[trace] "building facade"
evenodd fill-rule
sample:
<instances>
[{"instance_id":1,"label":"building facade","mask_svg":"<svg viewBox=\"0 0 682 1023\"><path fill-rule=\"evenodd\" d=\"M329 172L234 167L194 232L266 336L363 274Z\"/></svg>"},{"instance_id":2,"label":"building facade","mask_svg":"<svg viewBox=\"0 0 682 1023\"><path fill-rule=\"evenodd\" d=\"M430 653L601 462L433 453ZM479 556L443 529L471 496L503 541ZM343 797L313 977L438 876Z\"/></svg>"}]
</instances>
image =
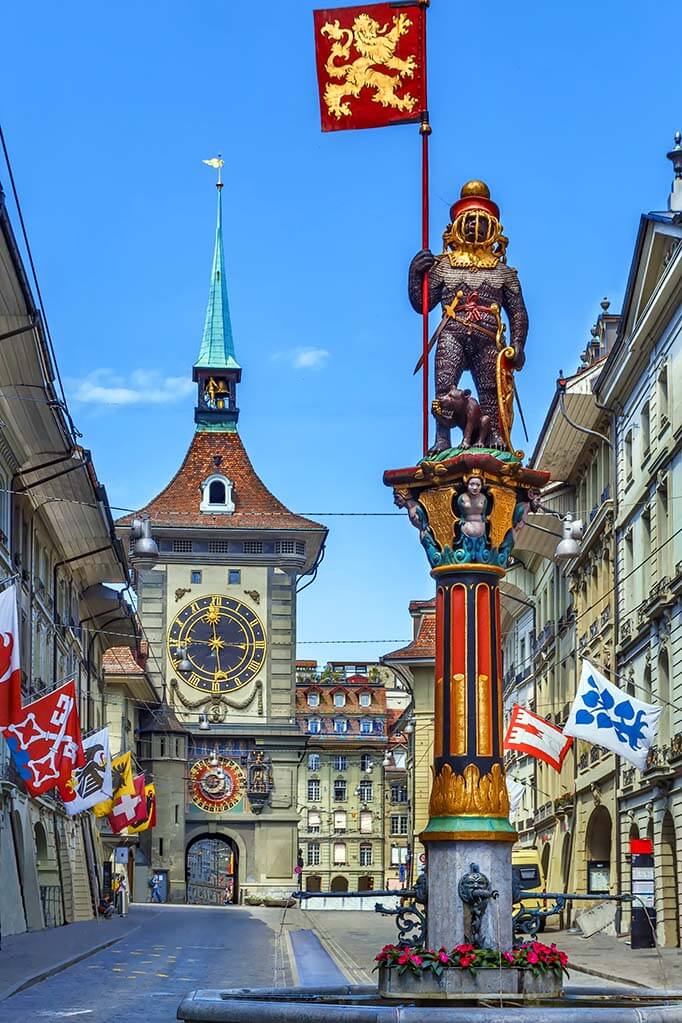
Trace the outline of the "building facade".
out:
<instances>
[{"instance_id":1,"label":"building facade","mask_svg":"<svg viewBox=\"0 0 682 1023\"><path fill-rule=\"evenodd\" d=\"M680 945L680 868L682 856L682 531L676 524L682 497L682 195L682 152L678 144L676 178L668 211L648 213L641 218L616 342L597 383L598 402L611 409L617 498L615 510L616 557L614 567L617 626L613 655L620 686L637 697L662 706L658 739L644 773L622 761L617 775L618 795L617 842L622 886L630 885L629 840L641 837L653 840L656 886L657 938L666 947Z\"/></svg>"},{"instance_id":2,"label":"building facade","mask_svg":"<svg viewBox=\"0 0 682 1023\"><path fill-rule=\"evenodd\" d=\"M315 570L327 531L316 523L292 513L268 491L252 466L238 430L238 388L242 371L236 360L230 320L222 236L221 186L208 307L199 355L191 371L197 387L194 436L180 468L167 487L135 515L118 521L119 535L127 541L135 517L147 522L160 551L157 559L132 560L140 619L149 645L147 670L154 686L165 695L162 709L147 717L137 753L170 801L151 835L150 868L164 872L171 901L258 902L290 892L297 855L297 772L305 741L296 724L295 693L296 591L299 578Z\"/></svg>"},{"instance_id":3,"label":"building facade","mask_svg":"<svg viewBox=\"0 0 682 1023\"><path fill-rule=\"evenodd\" d=\"M119 592L103 584L127 582L124 553L115 535L106 493L97 477L90 452L81 446L59 387L53 353L24 268L3 193L0 188L0 527L0 585L17 584L23 704L33 701L69 679L75 678L82 732L99 729L105 718L102 657L109 646L135 640L134 622ZM88 814L69 819L55 791L36 799L31 798L0 737L0 928L2 936L93 918L101 879L98 835Z\"/></svg>"},{"instance_id":4,"label":"building facade","mask_svg":"<svg viewBox=\"0 0 682 1023\"><path fill-rule=\"evenodd\" d=\"M331 662L319 673L310 663L302 662L298 666L296 693L296 716L306 745L298 780L299 845L302 864L301 887L308 892L369 891L383 887L386 869L385 804L385 764L388 745L385 682L392 679L391 673L377 665ZM387 825L399 836L407 836L407 817L402 815L403 803L396 801Z\"/></svg>"}]
</instances>

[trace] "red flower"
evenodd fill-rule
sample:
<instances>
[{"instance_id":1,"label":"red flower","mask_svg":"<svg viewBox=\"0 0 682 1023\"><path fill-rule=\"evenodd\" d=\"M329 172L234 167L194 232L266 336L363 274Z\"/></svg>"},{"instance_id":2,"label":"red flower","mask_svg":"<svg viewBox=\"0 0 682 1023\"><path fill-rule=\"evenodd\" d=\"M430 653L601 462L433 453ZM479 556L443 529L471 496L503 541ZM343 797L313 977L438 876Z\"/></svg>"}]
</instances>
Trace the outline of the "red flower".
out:
<instances>
[{"instance_id":1,"label":"red flower","mask_svg":"<svg viewBox=\"0 0 682 1023\"><path fill-rule=\"evenodd\" d=\"M531 950L527 954L527 960L529 964L536 965L539 961L539 957L537 952Z\"/></svg>"},{"instance_id":2,"label":"red flower","mask_svg":"<svg viewBox=\"0 0 682 1023\"><path fill-rule=\"evenodd\" d=\"M462 968L466 968L470 966L475 960L475 955L461 955L460 960L460 965Z\"/></svg>"},{"instance_id":3,"label":"red flower","mask_svg":"<svg viewBox=\"0 0 682 1023\"><path fill-rule=\"evenodd\" d=\"M455 947L454 951L461 953L468 953L474 951L474 946L470 944L460 944Z\"/></svg>"},{"instance_id":4,"label":"red flower","mask_svg":"<svg viewBox=\"0 0 682 1023\"><path fill-rule=\"evenodd\" d=\"M404 952L398 957L397 961L399 965L403 965L409 962L410 956L409 952Z\"/></svg>"},{"instance_id":5,"label":"red flower","mask_svg":"<svg viewBox=\"0 0 682 1023\"><path fill-rule=\"evenodd\" d=\"M443 964L447 964L449 961L449 957L447 953L443 948L438 953L438 957L439 961Z\"/></svg>"},{"instance_id":6,"label":"red flower","mask_svg":"<svg viewBox=\"0 0 682 1023\"><path fill-rule=\"evenodd\" d=\"M513 963L514 961L514 957L513 953L509 951L506 951L502 953L503 958L509 963Z\"/></svg>"},{"instance_id":7,"label":"red flower","mask_svg":"<svg viewBox=\"0 0 682 1023\"><path fill-rule=\"evenodd\" d=\"M417 955L412 954L409 958L412 963L417 966L421 966L423 963L423 958Z\"/></svg>"},{"instance_id":8,"label":"red flower","mask_svg":"<svg viewBox=\"0 0 682 1023\"><path fill-rule=\"evenodd\" d=\"M566 966L568 963L568 957L566 953L559 951L557 952L561 966Z\"/></svg>"}]
</instances>

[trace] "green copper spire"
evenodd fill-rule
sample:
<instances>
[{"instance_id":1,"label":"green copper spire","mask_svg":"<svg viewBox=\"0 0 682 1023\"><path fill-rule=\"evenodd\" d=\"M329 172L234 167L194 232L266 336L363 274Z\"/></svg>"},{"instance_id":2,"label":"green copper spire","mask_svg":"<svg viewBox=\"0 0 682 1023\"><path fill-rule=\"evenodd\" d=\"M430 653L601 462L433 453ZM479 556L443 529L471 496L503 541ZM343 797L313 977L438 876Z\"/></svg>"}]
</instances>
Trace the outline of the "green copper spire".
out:
<instances>
[{"instance_id":1,"label":"green copper spire","mask_svg":"<svg viewBox=\"0 0 682 1023\"><path fill-rule=\"evenodd\" d=\"M240 369L235 357L228 298L222 235L222 183L218 183L218 206L215 244L208 304L200 352L194 368L202 368L236 370Z\"/></svg>"}]
</instances>

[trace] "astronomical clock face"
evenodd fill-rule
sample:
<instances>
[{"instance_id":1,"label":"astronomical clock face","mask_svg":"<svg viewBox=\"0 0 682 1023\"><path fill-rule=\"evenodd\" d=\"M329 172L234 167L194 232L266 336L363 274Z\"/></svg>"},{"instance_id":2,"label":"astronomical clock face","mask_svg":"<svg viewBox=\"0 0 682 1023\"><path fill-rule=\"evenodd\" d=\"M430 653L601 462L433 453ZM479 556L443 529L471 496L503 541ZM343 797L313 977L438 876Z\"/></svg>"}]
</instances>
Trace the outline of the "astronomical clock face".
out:
<instances>
[{"instance_id":1,"label":"astronomical clock face","mask_svg":"<svg viewBox=\"0 0 682 1023\"><path fill-rule=\"evenodd\" d=\"M230 759L218 758L218 764L211 764L206 758L195 762L190 771L190 788L192 803L208 813L223 813L233 808L243 797L245 789L245 777L239 765Z\"/></svg>"},{"instance_id":2,"label":"astronomical clock face","mask_svg":"<svg viewBox=\"0 0 682 1023\"><path fill-rule=\"evenodd\" d=\"M264 626L256 614L246 605L235 598L219 595L206 595L184 606L174 620L168 633L168 651L170 660L177 672L181 657L181 648L185 648L192 667L191 673L180 674L188 684L199 690L211 693L226 693L243 687L255 677L264 665L266 653L266 643Z\"/></svg>"}]
</instances>

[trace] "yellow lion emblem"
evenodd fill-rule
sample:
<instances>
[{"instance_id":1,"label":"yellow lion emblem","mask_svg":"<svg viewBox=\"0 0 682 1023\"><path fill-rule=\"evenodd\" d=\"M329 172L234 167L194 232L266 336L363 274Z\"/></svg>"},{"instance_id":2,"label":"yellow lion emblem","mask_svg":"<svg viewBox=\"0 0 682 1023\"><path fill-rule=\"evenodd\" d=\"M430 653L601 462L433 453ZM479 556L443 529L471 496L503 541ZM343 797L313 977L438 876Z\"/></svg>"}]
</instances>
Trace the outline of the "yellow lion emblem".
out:
<instances>
[{"instance_id":1,"label":"yellow lion emblem","mask_svg":"<svg viewBox=\"0 0 682 1023\"><path fill-rule=\"evenodd\" d=\"M352 112L347 99L358 96L364 87L374 89L373 102L402 111L413 111L418 101L409 92L402 96L396 95L405 78L412 78L417 65L413 55L404 60L394 54L400 38L406 34L413 22L403 13L393 16L391 29L387 24L381 25L364 12L355 18L351 29L341 28L338 20L324 25L320 32L334 42L324 69L330 78L343 79L342 84L326 83L324 99L330 114L340 120ZM361 55L354 60L342 65L336 61L350 59L352 46ZM376 69L377 64L395 73L390 75Z\"/></svg>"}]
</instances>

